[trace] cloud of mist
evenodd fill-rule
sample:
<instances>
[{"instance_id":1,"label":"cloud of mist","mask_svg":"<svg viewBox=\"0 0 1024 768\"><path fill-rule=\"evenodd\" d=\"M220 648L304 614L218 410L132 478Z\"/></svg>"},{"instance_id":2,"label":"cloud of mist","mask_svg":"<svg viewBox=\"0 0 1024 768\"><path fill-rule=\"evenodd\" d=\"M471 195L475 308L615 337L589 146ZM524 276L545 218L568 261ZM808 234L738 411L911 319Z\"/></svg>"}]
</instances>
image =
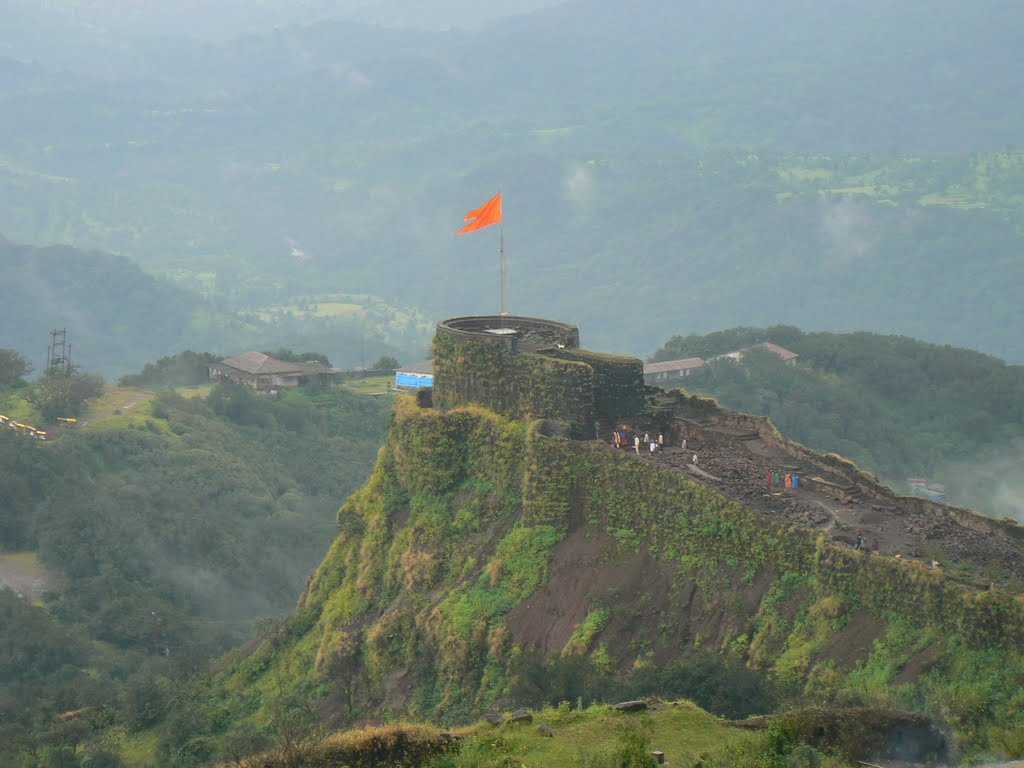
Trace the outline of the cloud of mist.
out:
<instances>
[{"instance_id":1,"label":"cloud of mist","mask_svg":"<svg viewBox=\"0 0 1024 768\"><path fill-rule=\"evenodd\" d=\"M828 203L821 217L820 229L831 263L838 265L845 265L870 255L875 246L876 230L869 207L851 198L843 198L837 202Z\"/></svg>"},{"instance_id":2,"label":"cloud of mist","mask_svg":"<svg viewBox=\"0 0 1024 768\"><path fill-rule=\"evenodd\" d=\"M1001 446L990 448L973 461L952 462L943 467L938 474L945 480L948 501L954 504L971 507L990 516L1000 518L1012 518L1024 524L1024 439L1018 439Z\"/></svg>"},{"instance_id":3,"label":"cloud of mist","mask_svg":"<svg viewBox=\"0 0 1024 768\"><path fill-rule=\"evenodd\" d=\"M563 188L565 199L576 208L582 210L589 209L596 199L597 191L597 181L592 167L585 164L578 164L566 173L563 182Z\"/></svg>"}]
</instances>

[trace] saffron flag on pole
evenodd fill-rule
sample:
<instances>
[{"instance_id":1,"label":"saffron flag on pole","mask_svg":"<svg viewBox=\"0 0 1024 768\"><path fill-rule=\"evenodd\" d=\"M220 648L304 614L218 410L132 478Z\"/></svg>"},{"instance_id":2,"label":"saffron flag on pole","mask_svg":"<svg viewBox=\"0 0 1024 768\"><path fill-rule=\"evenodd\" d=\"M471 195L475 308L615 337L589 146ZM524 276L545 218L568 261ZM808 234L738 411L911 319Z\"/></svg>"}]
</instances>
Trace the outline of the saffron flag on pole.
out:
<instances>
[{"instance_id":1,"label":"saffron flag on pole","mask_svg":"<svg viewBox=\"0 0 1024 768\"><path fill-rule=\"evenodd\" d=\"M488 227L502 222L502 194L498 193L481 207L467 213L464 218L464 225L456 234L464 234Z\"/></svg>"}]
</instances>

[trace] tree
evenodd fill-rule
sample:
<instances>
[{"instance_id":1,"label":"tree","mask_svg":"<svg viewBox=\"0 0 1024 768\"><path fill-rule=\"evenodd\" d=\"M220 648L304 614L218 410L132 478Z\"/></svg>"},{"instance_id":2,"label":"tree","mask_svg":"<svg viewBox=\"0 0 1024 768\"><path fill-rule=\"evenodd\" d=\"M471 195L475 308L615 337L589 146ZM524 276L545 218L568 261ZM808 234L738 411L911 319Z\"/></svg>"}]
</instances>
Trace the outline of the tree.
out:
<instances>
[{"instance_id":1,"label":"tree","mask_svg":"<svg viewBox=\"0 0 1024 768\"><path fill-rule=\"evenodd\" d=\"M17 351L10 349L0 349L0 388L12 387L27 376L32 370L31 364L21 355Z\"/></svg>"},{"instance_id":2,"label":"tree","mask_svg":"<svg viewBox=\"0 0 1024 768\"><path fill-rule=\"evenodd\" d=\"M395 357L386 355L381 357L373 364L372 368L376 370L383 370L394 371L401 365Z\"/></svg>"},{"instance_id":3,"label":"tree","mask_svg":"<svg viewBox=\"0 0 1024 768\"><path fill-rule=\"evenodd\" d=\"M181 386L192 386L204 383L208 380L208 369L211 364L219 362L220 358L209 353L199 353L191 351L185 351L174 355L161 358L155 363L147 363L141 373L123 376L120 381L122 386L169 388Z\"/></svg>"},{"instance_id":4,"label":"tree","mask_svg":"<svg viewBox=\"0 0 1024 768\"><path fill-rule=\"evenodd\" d=\"M287 691L279 684L275 693L268 702L269 728L283 765L289 768L296 768L302 764L302 756L308 747L321 741L324 735L324 731L312 692L306 689Z\"/></svg>"},{"instance_id":5,"label":"tree","mask_svg":"<svg viewBox=\"0 0 1024 768\"><path fill-rule=\"evenodd\" d=\"M220 754L223 759L230 761L232 765L241 766L247 758L259 752L266 750L272 743L268 735L251 724L242 724L228 733L222 740Z\"/></svg>"},{"instance_id":6,"label":"tree","mask_svg":"<svg viewBox=\"0 0 1024 768\"><path fill-rule=\"evenodd\" d=\"M67 371L52 369L46 372L33 388L27 399L38 409L45 420L50 421L60 417L77 417L83 412L85 403L100 396L105 385L101 377L80 372L76 366Z\"/></svg>"}]
</instances>

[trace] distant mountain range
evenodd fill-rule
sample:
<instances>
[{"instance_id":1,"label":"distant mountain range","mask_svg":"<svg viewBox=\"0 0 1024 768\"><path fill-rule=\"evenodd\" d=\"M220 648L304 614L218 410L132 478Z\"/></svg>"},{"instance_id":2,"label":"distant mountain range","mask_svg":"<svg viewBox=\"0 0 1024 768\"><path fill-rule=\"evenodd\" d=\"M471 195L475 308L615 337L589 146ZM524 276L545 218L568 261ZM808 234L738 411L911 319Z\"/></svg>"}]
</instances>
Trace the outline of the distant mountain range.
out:
<instances>
[{"instance_id":1,"label":"distant mountain range","mask_svg":"<svg viewBox=\"0 0 1024 768\"><path fill-rule=\"evenodd\" d=\"M289 347L325 352L337 366L354 366L383 354L397 354L407 359L423 355L422 330L413 318L369 296L348 298L349 303L329 302L292 307L272 307L261 313L238 314L221 308L170 282L150 276L125 257L62 246L43 248L17 245L0 237L0 348L14 348L31 361L38 373L45 367L49 330L67 328L72 362L89 371L115 376L138 370L146 362L187 349L212 351L227 354L253 349Z\"/></svg>"},{"instance_id":2,"label":"distant mountain range","mask_svg":"<svg viewBox=\"0 0 1024 768\"><path fill-rule=\"evenodd\" d=\"M1019 92L1024 11L1011 2L784 0L778 3L645 0L630 5L581 0L454 31L369 26L343 17L212 44L184 38L173 24L157 41L114 29L61 48L58 27L33 27L54 52L29 64L0 63L0 109L6 117L0 148L0 228L19 242L65 243L119 253L192 289L212 284L217 298L236 310L283 303L314 292L369 293L440 316L493 309L496 299L496 244L487 233L457 240L452 234L463 213L500 189L505 191L513 308L579 322L592 344L648 353L667 329L705 331L729 325L786 322L831 329L867 328L978 348L1012 360L1024 360L1019 300L1024 199L1024 155L1013 148L1024 127ZM0 51L11 55L30 38L9 26L0 32ZM413 4L372 5L399 15Z\"/></svg>"}]
</instances>

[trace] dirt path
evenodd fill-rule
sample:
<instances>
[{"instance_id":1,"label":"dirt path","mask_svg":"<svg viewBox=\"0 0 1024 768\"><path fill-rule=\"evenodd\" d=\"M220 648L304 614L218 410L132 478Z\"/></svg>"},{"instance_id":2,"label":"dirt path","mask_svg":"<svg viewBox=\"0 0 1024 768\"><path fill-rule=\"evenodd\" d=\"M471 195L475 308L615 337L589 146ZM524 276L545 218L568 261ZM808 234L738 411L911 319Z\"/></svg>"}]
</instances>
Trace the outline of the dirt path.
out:
<instances>
[{"instance_id":1,"label":"dirt path","mask_svg":"<svg viewBox=\"0 0 1024 768\"><path fill-rule=\"evenodd\" d=\"M931 567L945 568L949 576L981 587L993 582L1016 586L1024 585L1024 539L1007 526L963 510L894 496L887 489L866 487L863 476L837 468L829 469L824 461L810 461L778 443L748 432L719 427L711 420L692 430L685 449L672 446L652 455L645 451L635 458L680 472L777 521L825 531L833 541L852 547L862 540L866 549L887 555L919 560ZM769 488L768 475L773 470L798 472L800 479L799 489ZM693 453L698 455L698 465L693 467Z\"/></svg>"}]
</instances>

